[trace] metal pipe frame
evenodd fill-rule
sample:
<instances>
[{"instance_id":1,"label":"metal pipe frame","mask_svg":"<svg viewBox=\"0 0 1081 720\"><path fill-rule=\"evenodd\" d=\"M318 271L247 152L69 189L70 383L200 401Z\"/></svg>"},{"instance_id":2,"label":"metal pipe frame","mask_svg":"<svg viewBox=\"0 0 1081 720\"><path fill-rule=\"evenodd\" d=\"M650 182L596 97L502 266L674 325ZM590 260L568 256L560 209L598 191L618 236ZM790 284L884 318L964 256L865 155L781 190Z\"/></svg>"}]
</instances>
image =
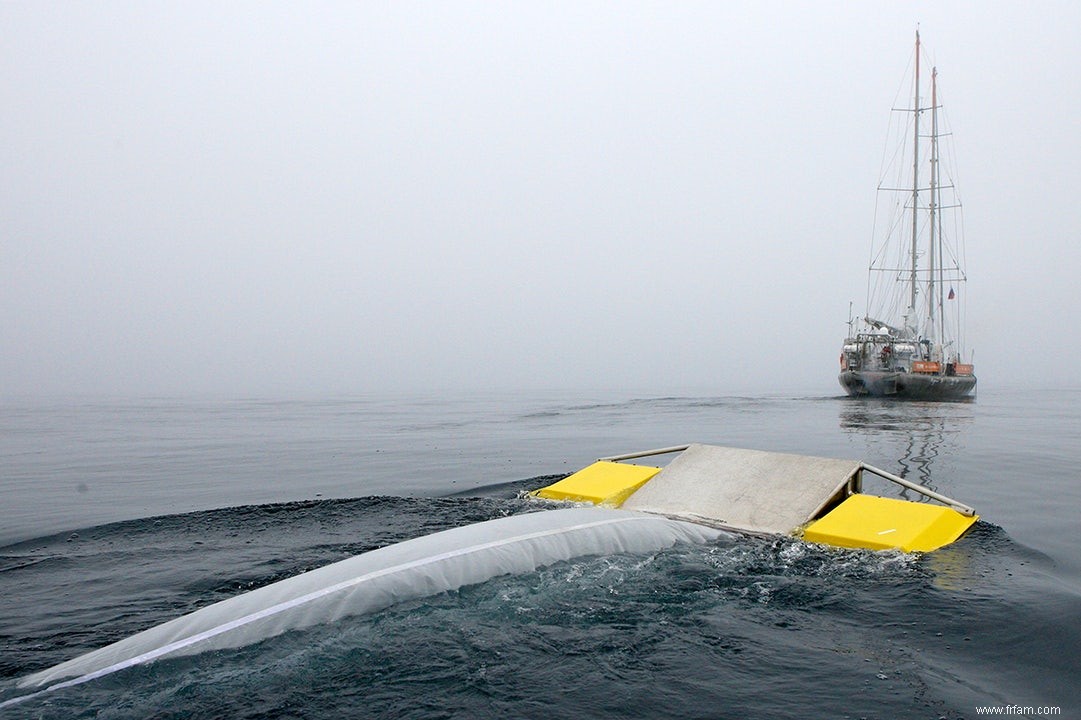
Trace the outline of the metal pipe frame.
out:
<instances>
[{"instance_id":1,"label":"metal pipe frame","mask_svg":"<svg viewBox=\"0 0 1081 720\"><path fill-rule=\"evenodd\" d=\"M616 462L644 457L681 452L688 449L691 445L680 445L626 454L599 458L598 461L612 462Z\"/></svg>"},{"instance_id":2,"label":"metal pipe frame","mask_svg":"<svg viewBox=\"0 0 1081 720\"><path fill-rule=\"evenodd\" d=\"M918 484L888 472L861 462L860 469L876 475L930 498L949 506L964 515L970 517L976 514L973 508Z\"/></svg>"}]
</instances>

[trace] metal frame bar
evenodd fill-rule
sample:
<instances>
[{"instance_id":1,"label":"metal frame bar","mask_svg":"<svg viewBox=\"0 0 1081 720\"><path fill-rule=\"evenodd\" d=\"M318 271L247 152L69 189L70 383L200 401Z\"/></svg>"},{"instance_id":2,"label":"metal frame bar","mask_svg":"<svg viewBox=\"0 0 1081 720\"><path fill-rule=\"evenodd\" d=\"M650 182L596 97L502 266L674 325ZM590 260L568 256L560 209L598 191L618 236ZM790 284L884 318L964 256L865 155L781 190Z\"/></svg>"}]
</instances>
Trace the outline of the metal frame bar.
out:
<instances>
[{"instance_id":1,"label":"metal frame bar","mask_svg":"<svg viewBox=\"0 0 1081 720\"><path fill-rule=\"evenodd\" d=\"M861 493L862 485L862 465L857 465L848 476L840 487L829 497L820 504L810 516L814 519L819 519L827 508L831 509L849 496Z\"/></svg>"},{"instance_id":2,"label":"metal frame bar","mask_svg":"<svg viewBox=\"0 0 1081 720\"><path fill-rule=\"evenodd\" d=\"M918 484L870 465L860 462L860 471L868 471L878 476L912 490L926 497L939 501L966 516L972 516L976 514L973 508Z\"/></svg>"},{"instance_id":3,"label":"metal frame bar","mask_svg":"<svg viewBox=\"0 0 1081 720\"><path fill-rule=\"evenodd\" d=\"M598 458L598 461L613 462L619 462L619 461L672 453L681 452L688 449L690 445L684 445L661 448L620 455Z\"/></svg>"}]
</instances>

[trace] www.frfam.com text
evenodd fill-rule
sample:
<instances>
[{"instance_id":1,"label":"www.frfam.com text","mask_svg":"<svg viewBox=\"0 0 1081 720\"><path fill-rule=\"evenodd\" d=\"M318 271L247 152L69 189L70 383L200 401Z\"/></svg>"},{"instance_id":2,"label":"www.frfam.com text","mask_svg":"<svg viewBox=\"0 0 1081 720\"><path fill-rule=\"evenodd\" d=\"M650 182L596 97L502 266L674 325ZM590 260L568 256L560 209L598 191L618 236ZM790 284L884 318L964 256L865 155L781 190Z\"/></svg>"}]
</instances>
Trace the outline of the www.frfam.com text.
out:
<instances>
[{"instance_id":1,"label":"www.frfam.com text","mask_svg":"<svg viewBox=\"0 0 1081 720\"><path fill-rule=\"evenodd\" d=\"M1003 705L1001 706L977 706L976 711L976 715L1005 715L1010 716L1053 715L1061 715L1062 709L1056 706L1037 706Z\"/></svg>"}]
</instances>

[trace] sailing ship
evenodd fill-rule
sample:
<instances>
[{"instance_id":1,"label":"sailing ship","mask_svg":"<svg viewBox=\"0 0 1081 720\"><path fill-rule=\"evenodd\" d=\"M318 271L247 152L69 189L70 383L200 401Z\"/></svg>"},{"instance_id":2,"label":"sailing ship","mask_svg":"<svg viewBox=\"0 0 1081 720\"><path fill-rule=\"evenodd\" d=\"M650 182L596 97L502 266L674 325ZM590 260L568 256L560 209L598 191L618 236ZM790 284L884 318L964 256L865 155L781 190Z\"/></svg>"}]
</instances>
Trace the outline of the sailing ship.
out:
<instances>
[{"instance_id":1,"label":"sailing ship","mask_svg":"<svg viewBox=\"0 0 1081 720\"><path fill-rule=\"evenodd\" d=\"M928 400L966 399L974 393L977 382L970 354L966 362L962 332L966 280L959 197L946 161L950 158L944 140L949 136L939 101L937 69L931 69L929 93L920 84L921 45L917 30L910 106L895 111L904 121L890 124L900 138L899 150L885 156L876 205L876 226L868 275L867 310L861 318L853 321L850 310L849 330L841 351L839 382L849 395Z\"/></svg>"}]
</instances>

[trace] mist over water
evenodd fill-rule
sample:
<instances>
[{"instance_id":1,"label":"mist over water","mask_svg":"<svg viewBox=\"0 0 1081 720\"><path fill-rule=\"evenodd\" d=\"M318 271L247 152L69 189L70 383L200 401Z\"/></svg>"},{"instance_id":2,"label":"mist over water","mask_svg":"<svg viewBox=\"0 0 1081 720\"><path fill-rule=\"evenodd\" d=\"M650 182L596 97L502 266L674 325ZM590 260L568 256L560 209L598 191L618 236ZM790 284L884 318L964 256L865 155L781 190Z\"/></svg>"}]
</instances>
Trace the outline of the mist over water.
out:
<instances>
[{"instance_id":1,"label":"mist over water","mask_svg":"<svg viewBox=\"0 0 1081 720\"><path fill-rule=\"evenodd\" d=\"M1081 247L1070 238L1081 217L1073 197L1081 166L1073 120L1081 111L1081 91L1061 80L1081 73L1073 29L1081 23L1081 5L1065 0L985 4L979 13L954 3L788 5L782 13L752 2L673 6L631 1L614 12L605 4L425 7L330 2L312 6L246 6L191 0L67 7L62 14L41 3L2 3L4 92L0 288L2 394L302 393L593 386L672 388L677 382L744 393L831 387L850 301L863 308L877 187L892 107L903 107L916 28L939 75L939 95L957 153L954 176L964 199L969 309L967 336L980 378L1055 385L1076 382L1068 363L1047 362L1036 377L1017 347L1044 347L1053 338L1061 358L1080 352L1055 310L1081 307L1073 270L1081 264Z\"/></svg>"}]
</instances>

